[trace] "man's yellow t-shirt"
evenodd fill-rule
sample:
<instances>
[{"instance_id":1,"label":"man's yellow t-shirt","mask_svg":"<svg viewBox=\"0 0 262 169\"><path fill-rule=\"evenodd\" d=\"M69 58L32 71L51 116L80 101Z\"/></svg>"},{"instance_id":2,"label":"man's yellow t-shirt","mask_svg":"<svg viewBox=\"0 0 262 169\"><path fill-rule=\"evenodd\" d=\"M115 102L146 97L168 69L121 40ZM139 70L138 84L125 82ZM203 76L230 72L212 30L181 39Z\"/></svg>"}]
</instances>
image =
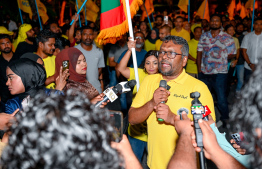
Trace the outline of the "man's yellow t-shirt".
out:
<instances>
[{"instance_id":1,"label":"man's yellow t-shirt","mask_svg":"<svg viewBox=\"0 0 262 169\"><path fill-rule=\"evenodd\" d=\"M194 39L193 39L188 42L189 48L189 53L192 57L196 59L197 57L197 49L198 41ZM188 59L186 68L186 72L189 73L196 74L198 73L197 66L195 62L189 59Z\"/></svg>"},{"instance_id":2,"label":"man's yellow t-shirt","mask_svg":"<svg viewBox=\"0 0 262 169\"><path fill-rule=\"evenodd\" d=\"M155 44L156 48L155 50L159 51L161 46L163 42L164 41L162 41L159 39L158 39Z\"/></svg>"},{"instance_id":3,"label":"man's yellow t-shirt","mask_svg":"<svg viewBox=\"0 0 262 169\"><path fill-rule=\"evenodd\" d=\"M190 35L188 31L183 28L182 28L180 32L177 32L175 28L171 30L171 35L176 36L178 36L184 38L187 42L190 41Z\"/></svg>"},{"instance_id":4,"label":"man's yellow t-shirt","mask_svg":"<svg viewBox=\"0 0 262 169\"><path fill-rule=\"evenodd\" d=\"M177 139L179 137L174 127L175 126L167 125L164 123L159 123L156 117L156 113L153 111L147 120L148 138L148 159L147 163L150 169L166 169L169 161L173 154L175 149ZM169 107L171 111L175 114L183 109L187 109L189 113L188 116L192 121L193 117L191 113L191 104L192 98L190 98L190 93L198 91L201 95L199 99L202 104L208 106L212 113L211 114L215 121L215 115L213 99L211 94L209 90L206 85L202 82L194 78L189 75L184 71L175 79L168 81L167 84L171 86L170 90L170 95L166 103ZM153 93L159 86L160 81L164 79L161 74L156 74L148 76L144 79L134 100L131 107L138 108L142 106L153 98Z\"/></svg>"},{"instance_id":5,"label":"man's yellow t-shirt","mask_svg":"<svg viewBox=\"0 0 262 169\"><path fill-rule=\"evenodd\" d=\"M48 56L48 57L43 59L46 72L47 78L54 75L55 73L55 60L56 56L52 55L53 56ZM47 86L46 87L46 88L51 89L55 89L55 83L51 83Z\"/></svg>"}]
</instances>

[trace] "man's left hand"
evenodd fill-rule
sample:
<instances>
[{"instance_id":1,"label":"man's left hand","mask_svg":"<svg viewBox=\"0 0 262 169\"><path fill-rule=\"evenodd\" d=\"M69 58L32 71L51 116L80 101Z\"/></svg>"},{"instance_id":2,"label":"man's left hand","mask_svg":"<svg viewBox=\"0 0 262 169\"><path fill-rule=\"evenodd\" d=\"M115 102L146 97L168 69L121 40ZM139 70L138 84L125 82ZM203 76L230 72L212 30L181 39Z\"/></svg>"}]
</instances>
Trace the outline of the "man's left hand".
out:
<instances>
[{"instance_id":1,"label":"man's left hand","mask_svg":"<svg viewBox=\"0 0 262 169\"><path fill-rule=\"evenodd\" d=\"M154 107L156 113L156 117L159 118L163 119L165 123L169 124L174 125L174 120L175 114L171 112L171 111L168 105L167 105L163 103L159 103L158 105Z\"/></svg>"}]
</instances>

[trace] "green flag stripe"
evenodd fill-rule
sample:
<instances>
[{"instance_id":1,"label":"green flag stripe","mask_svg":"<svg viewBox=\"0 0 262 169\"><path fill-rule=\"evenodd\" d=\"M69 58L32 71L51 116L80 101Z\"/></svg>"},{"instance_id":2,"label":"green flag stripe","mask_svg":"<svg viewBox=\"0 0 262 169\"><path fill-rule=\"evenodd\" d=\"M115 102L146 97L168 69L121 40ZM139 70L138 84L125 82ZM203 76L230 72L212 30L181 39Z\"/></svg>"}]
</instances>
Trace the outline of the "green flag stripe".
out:
<instances>
[{"instance_id":1,"label":"green flag stripe","mask_svg":"<svg viewBox=\"0 0 262 169\"><path fill-rule=\"evenodd\" d=\"M120 6L120 0L101 0L101 13L103 13L113 9Z\"/></svg>"}]
</instances>

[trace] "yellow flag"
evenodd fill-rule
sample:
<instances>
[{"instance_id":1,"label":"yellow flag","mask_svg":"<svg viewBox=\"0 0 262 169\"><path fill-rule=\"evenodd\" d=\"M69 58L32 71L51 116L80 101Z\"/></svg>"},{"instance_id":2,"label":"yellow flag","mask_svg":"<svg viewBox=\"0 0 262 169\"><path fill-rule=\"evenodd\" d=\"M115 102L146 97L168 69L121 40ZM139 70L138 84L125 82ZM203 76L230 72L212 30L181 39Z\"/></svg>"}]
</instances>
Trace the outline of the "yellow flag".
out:
<instances>
[{"instance_id":1,"label":"yellow flag","mask_svg":"<svg viewBox=\"0 0 262 169\"><path fill-rule=\"evenodd\" d=\"M187 12L188 8L187 5L188 7L188 0L179 0L178 7L183 11L187 13L188 11Z\"/></svg>"},{"instance_id":2,"label":"yellow flag","mask_svg":"<svg viewBox=\"0 0 262 169\"><path fill-rule=\"evenodd\" d=\"M246 11L246 9L242 3L240 14L240 17L243 19L247 16Z\"/></svg>"},{"instance_id":3,"label":"yellow flag","mask_svg":"<svg viewBox=\"0 0 262 169\"><path fill-rule=\"evenodd\" d=\"M154 12L153 0L145 0L145 5L148 15L149 15L153 12ZM144 20L147 16L144 6L143 4L141 7L142 12L143 11L141 19L141 21L145 21Z\"/></svg>"},{"instance_id":4,"label":"yellow flag","mask_svg":"<svg viewBox=\"0 0 262 169\"><path fill-rule=\"evenodd\" d=\"M232 20L234 19L234 11L236 7L235 2L235 0L232 0L229 6L227 12L228 10L229 15L229 19Z\"/></svg>"},{"instance_id":5,"label":"yellow flag","mask_svg":"<svg viewBox=\"0 0 262 169\"><path fill-rule=\"evenodd\" d=\"M29 14L30 19L32 19L32 11L29 3L28 0L17 0L19 8L24 12Z\"/></svg>"},{"instance_id":6,"label":"yellow flag","mask_svg":"<svg viewBox=\"0 0 262 169\"><path fill-rule=\"evenodd\" d=\"M253 10L253 6L254 0L248 0L245 5L245 6L246 9L251 8L249 9ZM258 3L256 0L255 5L255 9L259 8L258 7Z\"/></svg>"},{"instance_id":7,"label":"yellow flag","mask_svg":"<svg viewBox=\"0 0 262 169\"><path fill-rule=\"evenodd\" d=\"M200 16L201 19L205 19L209 21L210 21L209 10L208 0L204 0L198 10L196 14L196 15Z\"/></svg>"},{"instance_id":8,"label":"yellow flag","mask_svg":"<svg viewBox=\"0 0 262 169\"><path fill-rule=\"evenodd\" d=\"M98 6L97 7L96 3L91 0L88 0L86 3L86 19L91 21L94 22L96 21L98 14L99 10L100 10ZM78 4L78 9L80 8L85 0L77 0ZM81 11L82 12L84 11L84 7ZM77 6L76 9L77 11Z\"/></svg>"},{"instance_id":9,"label":"yellow flag","mask_svg":"<svg viewBox=\"0 0 262 169\"><path fill-rule=\"evenodd\" d=\"M39 14L42 19L44 25L48 20L50 18L48 17L47 12L45 5L41 2L39 1L41 0L37 0L37 5Z\"/></svg>"}]
</instances>

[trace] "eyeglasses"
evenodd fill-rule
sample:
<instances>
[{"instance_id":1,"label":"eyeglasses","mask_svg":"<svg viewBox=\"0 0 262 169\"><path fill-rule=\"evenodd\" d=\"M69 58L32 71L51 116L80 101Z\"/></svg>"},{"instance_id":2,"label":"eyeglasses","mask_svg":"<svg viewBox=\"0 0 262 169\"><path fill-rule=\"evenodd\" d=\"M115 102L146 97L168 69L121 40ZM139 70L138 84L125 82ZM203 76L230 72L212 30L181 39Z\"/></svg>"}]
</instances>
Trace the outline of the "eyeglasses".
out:
<instances>
[{"instance_id":1,"label":"eyeglasses","mask_svg":"<svg viewBox=\"0 0 262 169\"><path fill-rule=\"evenodd\" d=\"M157 53L159 57L163 57L166 53L167 55L167 57L171 59L173 59L177 56L175 55L182 55L184 54L179 54L175 52L167 51L158 51Z\"/></svg>"},{"instance_id":2,"label":"eyeglasses","mask_svg":"<svg viewBox=\"0 0 262 169\"><path fill-rule=\"evenodd\" d=\"M140 39L141 40L145 38L143 38L138 36L134 38L136 39L134 40Z\"/></svg>"}]
</instances>

